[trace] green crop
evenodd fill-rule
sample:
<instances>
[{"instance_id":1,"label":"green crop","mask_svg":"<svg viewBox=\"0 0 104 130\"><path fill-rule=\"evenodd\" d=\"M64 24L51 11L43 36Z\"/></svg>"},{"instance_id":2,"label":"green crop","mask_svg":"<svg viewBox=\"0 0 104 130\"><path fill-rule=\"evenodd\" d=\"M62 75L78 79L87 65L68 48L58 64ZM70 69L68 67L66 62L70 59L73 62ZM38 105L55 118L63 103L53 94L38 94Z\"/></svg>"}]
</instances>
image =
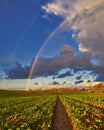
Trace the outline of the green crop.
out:
<instances>
[{"instance_id":1,"label":"green crop","mask_svg":"<svg viewBox=\"0 0 104 130\"><path fill-rule=\"evenodd\" d=\"M62 101L66 108L68 112L69 116L73 118L76 125L78 126L79 130L100 130L104 129L104 108L102 104L102 107L98 105L97 107L98 102L97 101L96 105L93 105L94 102L91 99L90 101L91 95L89 99L88 95L62 95L64 96L60 96L61 101ZM98 100L98 97L100 98L100 96L94 96L94 101L96 97ZM104 99L104 96L103 97Z\"/></svg>"},{"instance_id":2,"label":"green crop","mask_svg":"<svg viewBox=\"0 0 104 130\"><path fill-rule=\"evenodd\" d=\"M15 97L5 100L6 99L1 99L0 106L0 114L1 112L0 119L0 129L5 130L34 130L51 129L52 119L54 115L53 113L56 102L57 97L55 96L36 96L34 97Z\"/></svg>"},{"instance_id":3,"label":"green crop","mask_svg":"<svg viewBox=\"0 0 104 130\"><path fill-rule=\"evenodd\" d=\"M53 130L53 124L54 114L56 106L57 99L61 100L61 101L65 108L67 113L71 120L74 128L75 125L77 129L80 130L104 130L104 95L102 94L91 94L86 93L86 94L81 93L79 94L59 95L59 98L57 98L57 95L47 95L41 96L43 95L37 96L26 96L28 95L22 96L7 96L5 97L1 95L0 102L0 130Z\"/></svg>"}]
</instances>

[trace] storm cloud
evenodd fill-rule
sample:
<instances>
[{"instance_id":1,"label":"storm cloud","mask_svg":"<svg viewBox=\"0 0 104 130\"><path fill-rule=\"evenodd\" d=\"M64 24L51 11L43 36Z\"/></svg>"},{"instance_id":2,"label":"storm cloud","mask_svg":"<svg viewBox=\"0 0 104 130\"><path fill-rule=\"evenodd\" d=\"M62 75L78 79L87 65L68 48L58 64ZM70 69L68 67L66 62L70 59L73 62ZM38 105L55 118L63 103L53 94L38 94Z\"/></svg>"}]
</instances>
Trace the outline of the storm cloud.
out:
<instances>
[{"instance_id":1,"label":"storm cloud","mask_svg":"<svg viewBox=\"0 0 104 130\"><path fill-rule=\"evenodd\" d=\"M16 61L15 63L15 67L10 69L6 69L5 72L7 76L6 79L23 79L28 78L30 67L31 66L22 66L22 64L20 64L20 63Z\"/></svg>"},{"instance_id":2,"label":"storm cloud","mask_svg":"<svg viewBox=\"0 0 104 130\"><path fill-rule=\"evenodd\" d=\"M63 78L67 76L73 76L73 73L74 73L77 71L86 70L93 70L100 73L102 69L104 70L101 66L97 66L97 67L93 65L90 61L90 57L87 55L77 55L76 57L74 49L71 46L67 45L63 45L60 49L60 51L58 55L48 58L43 57L39 57L35 66L33 70L31 78L39 77L40 76L44 76L46 77L50 75L55 75L56 78ZM5 72L7 76L8 79L24 79L28 78L30 70L35 59L32 59L32 61L30 65L26 66L24 66L18 62L15 62L15 67L10 69L5 70ZM65 73L58 75L58 71L66 67L69 68L70 68L74 71L72 73L68 71Z\"/></svg>"}]
</instances>

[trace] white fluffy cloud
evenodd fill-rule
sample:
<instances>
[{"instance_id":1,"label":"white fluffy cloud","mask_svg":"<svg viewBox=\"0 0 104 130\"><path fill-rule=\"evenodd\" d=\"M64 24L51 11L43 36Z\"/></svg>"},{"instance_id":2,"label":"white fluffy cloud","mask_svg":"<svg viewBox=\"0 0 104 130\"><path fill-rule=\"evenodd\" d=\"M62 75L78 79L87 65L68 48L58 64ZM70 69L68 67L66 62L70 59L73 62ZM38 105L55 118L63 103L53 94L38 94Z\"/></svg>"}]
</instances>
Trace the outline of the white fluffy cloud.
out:
<instances>
[{"instance_id":1,"label":"white fluffy cloud","mask_svg":"<svg viewBox=\"0 0 104 130\"><path fill-rule=\"evenodd\" d=\"M72 29L76 32L76 30L79 30L79 33L74 35L74 39L75 37L79 42L79 49L80 51L89 53L92 57L96 58L100 61L101 65L104 65L104 27L104 0L85 0L87 1L81 0L53 0L52 2L47 4L47 5L41 7L46 11L47 14L53 14L62 17L66 22L62 28L68 28L68 27Z\"/></svg>"}]
</instances>

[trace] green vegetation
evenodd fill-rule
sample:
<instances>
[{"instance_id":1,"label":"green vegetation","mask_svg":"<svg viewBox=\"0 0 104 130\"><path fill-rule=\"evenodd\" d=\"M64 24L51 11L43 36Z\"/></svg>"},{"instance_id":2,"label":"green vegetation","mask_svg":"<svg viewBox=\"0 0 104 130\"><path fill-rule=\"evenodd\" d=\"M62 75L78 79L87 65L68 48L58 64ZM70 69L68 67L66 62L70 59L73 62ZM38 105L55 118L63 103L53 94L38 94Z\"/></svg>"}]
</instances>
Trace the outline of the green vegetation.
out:
<instances>
[{"instance_id":1,"label":"green vegetation","mask_svg":"<svg viewBox=\"0 0 104 130\"><path fill-rule=\"evenodd\" d=\"M52 120L54 115L53 113L56 102L56 96L36 96L32 97L28 96L26 97L19 97L1 98L0 101L0 114L1 112L0 119L0 129L5 130L34 130L35 127L35 130L50 129L51 129Z\"/></svg>"},{"instance_id":2,"label":"green vegetation","mask_svg":"<svg viewBox=\"0 0 104 130\"><path fill-rule=\"evenodd\" d=\"M0 91L0 130L53 130L53 125L54 113L57 100L58 99L60 99L62 103L65 107L66 111L74 124L78 130L103 130L104 128L104 97L103 93L99 94L100 93L89 93L86 91L81 91L73 89L73 90L62 89L58 90L56 89L52 89L54 90L40 91L32 91L28 92L22 91ZM59 98L56 97L58 96Z\"/></svg>"},{"instance_id":3,"label":"green vegetation","mask_svg":"<svg viewBox=\"0 0 104 130\"><path fill-rule=\"evenodd\" d=\"M69 116L73 118L72 119L75 123L77 127L78 125L79 130L103 130L104 128L104 96L102 95L95 95L91 94L93 95L88 94L86 95L82 94L80 95L66 95L60 96L61 99L67 111Z\"/></svg>"}]
</instances>

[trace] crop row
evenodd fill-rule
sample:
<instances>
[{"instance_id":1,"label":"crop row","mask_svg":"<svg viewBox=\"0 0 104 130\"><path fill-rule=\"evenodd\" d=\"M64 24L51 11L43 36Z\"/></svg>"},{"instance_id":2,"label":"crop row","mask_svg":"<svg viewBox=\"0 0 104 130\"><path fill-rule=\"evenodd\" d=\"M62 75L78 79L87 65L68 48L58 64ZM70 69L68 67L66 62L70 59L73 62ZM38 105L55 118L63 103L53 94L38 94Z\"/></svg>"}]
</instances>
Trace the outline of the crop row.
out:
<instances>
[{"instance_id":1,"label":"crop row","mask_svg":"<svg viewBox=\"0 0 104 130\"><path fill-rule=\"evenodd\" d=\"M77 125L79 130L103 130L104 128L104 112L103 114L104 110L103 112L102 109L92 106L89 102L89 104L84 102L85 101L80 101L80 97L79 95L79 100L77 99L71 98L74 96L60 96L60 98L63 103L64 104L69 116L72 117L72 121L73 119L76 125Z\"/></svg>"},{"instance_id":2,"label":"crop row","mask_svg":"<svg viewBox=\"0 0 104 130\"><path fill-rule=\"evenodd\" d=\"M36 97L29 97L31 98L24 97L20 98L16 97L15 99L9 100L8 100L6 104L0 103L1 106L0 111L1 115L0 116L0 129L3 130L34 130L51 129L52 119L54 115L53 114L54 109L56 102L56 96L38 96Z\"/></svg>"},{"instance_id":3,"label":"crop row","mask_svg":"<svg viewBox=\"0 0 104 130\"><path fill-rule=\"evenodd\" d=\"M86 94L78 95L74 94L76 95L71 95L70 98L78 99L78 100L82 101L89 102L97 106L104 107L104 95L100 94Z\"/></svg>"}]
</instances>

